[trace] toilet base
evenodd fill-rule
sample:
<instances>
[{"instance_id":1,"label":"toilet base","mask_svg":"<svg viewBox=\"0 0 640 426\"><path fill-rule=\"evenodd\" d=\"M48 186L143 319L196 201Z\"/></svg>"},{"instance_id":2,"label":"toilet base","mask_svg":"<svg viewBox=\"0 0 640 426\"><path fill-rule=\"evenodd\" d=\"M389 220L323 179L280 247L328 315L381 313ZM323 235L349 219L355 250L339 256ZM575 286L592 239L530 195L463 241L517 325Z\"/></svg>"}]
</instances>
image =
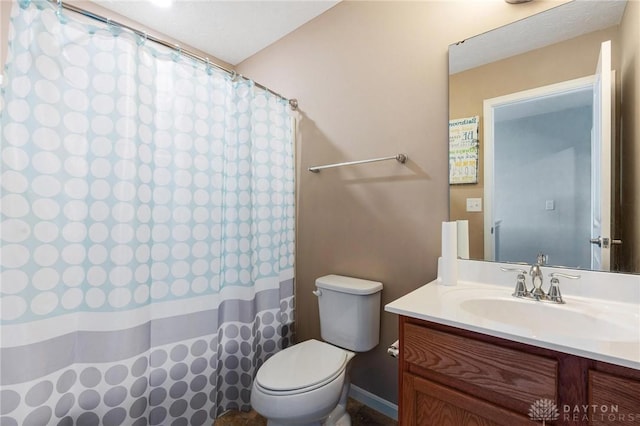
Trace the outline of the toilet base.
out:
<instances>
[{"instance_id":1,"label":"toilet base","mask_svg":"<svg viewBox=\"0 0 640 426\"><path fill-rule=\"evenodd\" d=\"M338 405L325 421L321 422L316 422L301 424L297 424L294 426L351 426L351 420L350 416L346 410L346 407ZM291 424L279 423L268 419L267 426L292 426Z\"/></svg>"},{"instance_id":2,"label":"toilet base","mask_svg":"<svg viewBox=\"0 0 640 426\"><path fill-rule=\"evenodd\" d=\"M337 405L325 420L321 422L303 423L304 424L296 423L295 426L351 426L351 419L349 414L346 409L347 405L348 394L350 389L350 381L347 376L344 381L339 401ZM279 423L268 419L267 426L291 426L294 424L288 423Z\"/></svg>"},{"instance_id":3,"label":"toilet base","mask_svg":"<svg viewBox=\"0 0 640 426\"><path fill-rule=\"evenodd\" d=\"M349 414L346 410L345 406L338 405L321 426L351 426L351 419Z\"/></svg>"}]
</instances>

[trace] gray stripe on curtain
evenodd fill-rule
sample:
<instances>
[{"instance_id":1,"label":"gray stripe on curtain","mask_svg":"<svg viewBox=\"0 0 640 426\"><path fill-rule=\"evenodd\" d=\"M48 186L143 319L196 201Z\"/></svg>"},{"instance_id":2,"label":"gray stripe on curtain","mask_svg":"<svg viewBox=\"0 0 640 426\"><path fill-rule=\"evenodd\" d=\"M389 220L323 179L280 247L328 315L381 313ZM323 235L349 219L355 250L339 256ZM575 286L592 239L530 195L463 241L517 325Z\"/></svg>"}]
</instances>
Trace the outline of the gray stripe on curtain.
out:
<instances>
[{"instance_id":1,"label":"gray stripe on curtain","mask_svg":"<svg viewBox=\"0 0 640 426\"><path fill-rule=\"evenodd\" d=\"M34 380L75 363L89 363L112 362L133 357L149 350L154 347L217 333L219 319L223 322L234 321L247 323L253 321L257 312L278 307L282 299L293 295L293 279L280 282L280 289L265 290L255 294L255 300L229 300L222 302L218 310L209 310L150 321L132 328L112 331L79 331L28 345L0 349L0 385L6 386Z\"/></svg>"},{"instance_id":2,"label":"gray stripe on curtain","mask_svg":"<svg viewBox=\"0 0 640 426\"><path fill-rule=\"evenodd\" d=\"M290 297L294 295L294 279L290 279L284 281L280 283L280 298L282 299Z\"/></svg>"}]
</instances>

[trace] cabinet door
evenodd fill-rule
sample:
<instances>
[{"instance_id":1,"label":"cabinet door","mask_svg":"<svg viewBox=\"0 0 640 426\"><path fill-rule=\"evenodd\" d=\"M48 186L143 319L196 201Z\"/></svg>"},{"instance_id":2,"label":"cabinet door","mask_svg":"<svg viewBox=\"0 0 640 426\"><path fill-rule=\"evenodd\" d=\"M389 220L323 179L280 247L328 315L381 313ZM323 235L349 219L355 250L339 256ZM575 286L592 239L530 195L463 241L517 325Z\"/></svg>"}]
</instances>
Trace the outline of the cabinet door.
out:
<instances>
[{"instance_id":1,"label":"cabinet door","mask_svg":"<svg viewBox=\"0 0 640 426\"><path fill-rule=\"evenodd\" d=\"M423 370L411 372L419 374L425 378L456 389L470 395L481 395L485 399L495 402L512 411L526 414L533 403L540 399L558 400L557 387L558 361L552 359L458 335L412 324L404 324L404 361Z\"/></svg>"},{"instance_id":2,"label":"cabinet door","mask_svg":"<svg viewBox=\"0 0 640 426\"><path fill-rule=\"evenodd\" d=\"M423 426L514 426L520 425L531 426L532 422L527 416L523 416L465 394L440 385L408 373L403 373L403 379L401 421L401 425L406 426L418 425Z\"/></svg>"},{"instance_id":3,"label":"cabinet door","mask_svg":"<svg viewBox=\"0 0 640 426\"><path fill-rule=\"evenodd\" d=\"M619 425L640 424L640 381L628 378L620 377L606 373L590 370L588 383L589 407L585 413L583 408L581 413L588 418L590 425Z\"/></svg>"}]
</instances>

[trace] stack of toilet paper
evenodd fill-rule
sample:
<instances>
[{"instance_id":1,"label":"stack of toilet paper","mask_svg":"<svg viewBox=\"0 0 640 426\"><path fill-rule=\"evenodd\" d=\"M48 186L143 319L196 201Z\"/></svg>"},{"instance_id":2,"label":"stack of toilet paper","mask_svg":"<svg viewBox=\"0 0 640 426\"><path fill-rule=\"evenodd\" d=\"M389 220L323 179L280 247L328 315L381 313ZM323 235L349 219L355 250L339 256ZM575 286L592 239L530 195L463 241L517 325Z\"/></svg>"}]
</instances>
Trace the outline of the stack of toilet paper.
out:
<instances>
[{"instance_id":1,"label":"stack of toilet paper","mask_svg":"<svg viewBox=\"0 0 640 426\"><path fill-rule=\"evenodd\" d=\"M438 260L438 283L445 285L456 285L458 278L458 258L469 259L468 220L461 220L460 221L442 222L442 229L441 257Z\"/></svg>"}]
</instances>

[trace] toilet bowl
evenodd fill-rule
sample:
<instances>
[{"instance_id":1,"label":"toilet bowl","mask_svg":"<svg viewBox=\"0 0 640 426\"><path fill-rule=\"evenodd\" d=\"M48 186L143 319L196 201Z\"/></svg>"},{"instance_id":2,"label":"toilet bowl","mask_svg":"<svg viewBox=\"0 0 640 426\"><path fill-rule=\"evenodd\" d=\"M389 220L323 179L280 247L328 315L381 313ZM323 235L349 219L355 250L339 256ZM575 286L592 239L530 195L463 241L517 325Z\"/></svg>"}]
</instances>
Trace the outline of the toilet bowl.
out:
<instances>
[{"instance_id":1,"label":"toilet bowl","mask_svg":"<svg viewBox=\"0 0 640 426\"><path fill-rule=\"evenodd\" d=\"M351 426L351 421L346 406L350 383L348 375L349 364L356 352L366 352L379 343L379 324L381 283L336 275L329 275L317 279L314 293L318 298L322 341L311 339L284 349L265 361L258 371L254 381L251 396L251 404L255 411L268 419L268 426L296 425L301 426Z\"/></svg>"},{"instance_id":2,"label":"toilet bowl","mask_svg":"<svg viewBox=\"0 0 640 426\"><path fill-rule=\"evenodd\" d=\"M346 402L349 385L347 370L354 353L316 340L309 340L288 348L274 355L260 368L254 382L251 397L251 406L268 420L268 426L299 425L350 426L350 420L346 412Z\"/></svg>"}]
</instances>

